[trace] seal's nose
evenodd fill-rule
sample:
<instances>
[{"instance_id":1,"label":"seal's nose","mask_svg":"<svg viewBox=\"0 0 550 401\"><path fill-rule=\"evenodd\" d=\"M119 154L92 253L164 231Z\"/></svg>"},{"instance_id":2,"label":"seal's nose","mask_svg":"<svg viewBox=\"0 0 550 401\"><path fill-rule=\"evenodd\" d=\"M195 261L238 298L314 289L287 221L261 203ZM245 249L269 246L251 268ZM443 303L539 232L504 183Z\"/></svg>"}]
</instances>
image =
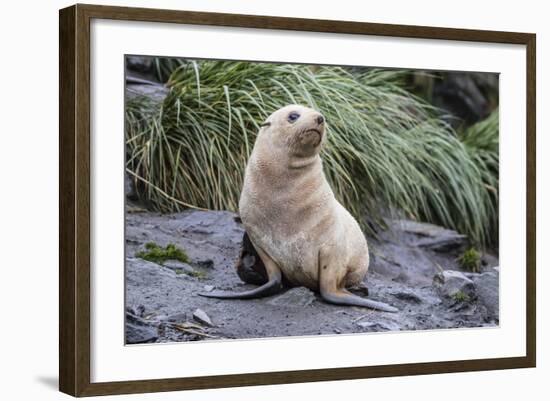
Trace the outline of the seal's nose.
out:
<instances>
[{"instance_id":1,"label":"seal's nose","mask_svg":"<svg viewBox=\"0 0 550 401\"><path fill-rule=\"evenodd\" d=\"M316 121L319 125L323 123L324 121L324 117L321 115L319 115L316 119Z\"/></svg>"}]
</instances>

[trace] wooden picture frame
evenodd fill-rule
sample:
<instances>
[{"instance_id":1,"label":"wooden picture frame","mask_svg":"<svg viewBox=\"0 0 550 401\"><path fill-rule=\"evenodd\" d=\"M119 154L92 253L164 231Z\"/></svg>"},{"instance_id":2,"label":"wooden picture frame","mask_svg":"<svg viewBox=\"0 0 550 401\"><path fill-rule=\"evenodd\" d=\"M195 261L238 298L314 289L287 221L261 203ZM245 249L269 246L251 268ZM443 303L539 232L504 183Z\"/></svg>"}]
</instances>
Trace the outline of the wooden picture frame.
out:
<instances>
[{"instance_id":1,"label":"wooden picture frame","mask_svg":"<svg viewBox=\"0 0 550 401\"><path fill-rule=\"evenodd\" d=\"M535 96L536 40L535 34L381 24L260 16L85 5L79 4L60 10L59 19L60 34L59 105L60 138L59 193L59 256L59 387L62 392L75 396L85 396L274 384L352 379L534 367L536 362L536 296L535 255L536 246L535 131L536 109ZM526 284L526 356L513 357L358 367L353 367L243 374L92 383L90 379L91 345L90 322L90 173L90 21L95 18L102 19L234 27L400 37L413 38L517 44L526 46L527 104L526 133L527 149Z\"/></svg>"}]
</instances>

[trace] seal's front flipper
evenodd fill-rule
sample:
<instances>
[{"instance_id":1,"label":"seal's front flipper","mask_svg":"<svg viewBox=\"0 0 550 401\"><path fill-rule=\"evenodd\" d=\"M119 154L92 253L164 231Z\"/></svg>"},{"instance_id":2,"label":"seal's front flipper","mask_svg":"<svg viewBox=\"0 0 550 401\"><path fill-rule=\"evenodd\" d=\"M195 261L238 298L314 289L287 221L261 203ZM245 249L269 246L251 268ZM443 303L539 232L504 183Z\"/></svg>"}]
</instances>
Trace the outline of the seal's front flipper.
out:
<instances>
[{"instance_id":1,"label":"seal's front flipper","mask_svg":"<svg viewBox=\"0 0 550 401\"><path fill-rule=\"evenodd\" d=\"M198 295L211 298L226 299L248 299L259 298L274 295L278 293L282 290L282 283L280 279L278 280L271 280L259 287L252 290L241 292L232 292L216 291L205 293L199 293Z\"/></svg>"},{"instance_id":2,"label":"seal's front flipper","mask_svg":"<svg viewBox=\"0 0 550 401\"><path fill-rule=\"evenodd\" d=\"M344 288L345 278L341 273L343 271L339 267L337 259L334 252L323 252L319 252L319 291L322 298L326 301L333 304L365 307L386 312L398 312L397 308L386 304L361 297L350 292Z\"/></svg>"}]
</instances>

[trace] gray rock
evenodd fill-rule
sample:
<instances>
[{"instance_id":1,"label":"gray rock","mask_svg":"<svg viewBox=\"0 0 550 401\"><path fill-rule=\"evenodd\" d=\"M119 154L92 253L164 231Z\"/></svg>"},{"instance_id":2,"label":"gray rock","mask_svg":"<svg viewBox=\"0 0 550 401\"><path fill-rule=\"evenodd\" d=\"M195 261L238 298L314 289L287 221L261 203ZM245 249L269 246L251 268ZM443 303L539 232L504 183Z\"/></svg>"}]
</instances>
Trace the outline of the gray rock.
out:
<instances>
[{"instance_id":1,"label":"gray rock","mask_svg":"<svg viewBox=\"0 0 550 401\"><path fill-rule=\"evenodd\" d=\"M392 222L393 229L397 228L411 234L413 234L418 237L414 243L415 246L429 249L440 252L445 252L462 247L466 242L467 239L465 235L460 234L453 230L448 229L432 224L408 220L396 220Z\"/></svg>"},{"instance_id":2,"label":"gray rock","mask_svg":"<svg viewBox=\"0 0 550 401\"><path fill-rule=\"evenodd\" d=\"M416 294L410 291L398 291L400 292L395 292L391 294L398 299L412 303L418 304L423 302L423 300Z\"/></svg>"},{"instance_id":3,"label":"gray rock","mask_svg":"<svg viewBox=\"0 0 550 401\"><path fill-rule=\"evenodd\" d=\"M459 292L471 299L474 299L476 295L476 288L473 281L461 272L452 270L446 270L435 274L433 281L434 285L438 288L442 296L448 298L455 298Z\"/></svg>"},{"instance_id":4,"label":"gray rock","mask_svg":"<svg viewBox=\"0 0 550 401\"><path fill-rule=\"evenodd\" d=\"M138 72L143 73L147 73L152 72L154 67L153 62L153 57L135 56L126 56L126 68L129 70Z\"/></svg>"},{"instance_id":5,"label":"gray rock","mask_svg":"<svg viewBox=\"0 0 550 401\"><path fill-rule=\"evenodd\" d=\"M126 343L131 344L148 343L155 342L158 338L158 330L155 326L136 316L127 312L126 317L125 333Z\"/></svg>"},{"instance_id":6,"label":"gray rock","mask_svg":"<svg viewBox=\"0 0 550 401\"><path fill-rule=\"evenodd\" d=\"M212 269L214 266L214 262L212 259L208 258L207 259L197 260L193 263L196 265L201 268L208 269Z\"/></svg>"},{"instance_id":7,"label":"gray rock","mask_svg":"<svg viewBox=\"0 0 550 401\"><path fill-rule=\"evenodd\" d=\"M405 234L395 233L400 235L399 241L406 242L398 244L385 241L382 243L374 243L372 249L372 253L371 271L392 279L393 280L410 286L425 285L431 284L432 278L436 270L429 251L414 245L415 238L410 238L410 236Z\"/></svg>"},{"instance_id":8,"label":"gray rock","mask_svg":"<svg viewBox=\"0 0 550 401\"><path fill-rule=\"evenodd\" d=\"M495 271L491 272L487 272L480 274L473 278L473 281L476 287L476 291L478 298L478 302L484 305L486 308L490 318L498 320L499 316L499 273Z\"/></svg>"},{"instance_id":9,"label":"gray rock","mask_svg":"<svg viewBox=\"0 0 550 401\"><path fill-rule=\"evenodd\" d=\"M481 265L483 270L490 269L495 268L493 267L498 267L499 262L498 258L494 255L487 253L482 253L481 258Z\"/></svg>"},{"instance_id":10,"label":"gray rock","mask_svg":"<svg viewBox=\"0 0 550 401\"><path fill-rule=\"evenodd\" d=\"M174 323L181 322L185 322L187 319L187 314L185 313L177 313L164 317L162 320L170 322L176 322Z\"/></svg>"},{"instance_id":11,"label":"gray rock","mask_svg":"<svg viewBox=\"0 0 550 401\"><path fill-rule=\"evenodd\" d=\"M169 269L161 265L138 258L126 258L126 265L127 281L139 280L145 287L152 288L158 283L163 281L162 277L176 277L176 273ZM132 304L142 305L145 309L146 302L141 302L132 302ZM158 288L156 289L160 290L162 289Z\"/></svg>"},{"instance_id":12,"label":"gray rock","mask_svg":"<svg viewBox=\"0 0 550 401\"><path fill-rule=\"evenodd\" d=\"M215 286L209 285L205 285L203 288L205 292L209 292L213 291L214 287Z\"/></svg>"},{"instance_id":13,"label":"gray rock","mask_svg":"<svg viewBox=\"0 0 550 401\"><path fill-rule=\"evenodd\" d=\"M395 322L391 321L361 321L356 323L356 325L370 332L387 331L396 331L400 330L400 325Z\"/></svg>"},{"instance_id":14,"label":"gray rock","mask_svg":"<svg viewBox=\"0 0 550 401\"><path fill-rule=\"evenodd\" d=\"M193 314L193 318L200 323L204 324L211 327L214 326L209 316L201 309L196 309Z\"/></svg>"},{"instance_id":15,"label":"gray rock","mask_svg":"<svg viewBox=\"0 0 550 401\"><path fill-rule=\"evenodd\" d=\"M158 332L156 328L145 326L141 326L130 323L126 323L126 343L129 344L150 343L155 342L158 338Z\"/></svg>"},{"instance_id":16,"label":"gray rock","mask_svg":"<svg viewBox=\"0 0 550 401\"><path fill-rule=\"evenodd\" d=\"M433 91L431 97L434 105L448 111L453 118L446 117L453 126L457 127L461 121L469 125L481 120L486 117L491 109L492 102L491 97L498 96L498 74L482 73L471 73L453 72L451 73L440 73L444 79L435 79L432 83L431 90Z\"/></svg>"},{"instance_id":17,"label":"gray rock","mask_svg":"<svg viewBox=\"0 0 550 401\"><path fill-rule=\"evenodd\" d=\"M295 287L269 300L268 302L270 305L284 307L303 307L311 305L316 299L315 295L312 291L307 288L303 287Z\"/></svg>"},{"instance_id":18,"label":"gray rock","mask_svg":"<svg viewBox=\"0 0 550 401\"><path fill-rule=\"evenodd\" d=\"M126 78L127 82L133 82L137 79L144 80L149 82L159 83L159 77L157 76L157 72L154 65L154 61L153 57L147 56L126 56L125 60L126 70ZM163 76L162 79L166 79Z\"/></svg>"},{"instance_id":19,"label":"gray rock","mask_svg":"<svg viewBox=\"0 0 550 401\"><path fill-rule=\"evenodd\" d=\"M135 181L126 171L125 176L125 195L127 199L134 201L138 200L138 198L135 186Z\"/></svg>"},{"instance_id":20,"label":"gray rock","mask_svg":"<svg viewBox=\"0 0 550 401\"><path fill-rule=\"evenodd\" d=\"M129 100L137 98L145 97L151 101L151 106L159 106L164 100L169 92L168 88L163 85L156 83L143 80L137 78L133 78L127 77L126 94Z\"/></svg>"}]
</instances>

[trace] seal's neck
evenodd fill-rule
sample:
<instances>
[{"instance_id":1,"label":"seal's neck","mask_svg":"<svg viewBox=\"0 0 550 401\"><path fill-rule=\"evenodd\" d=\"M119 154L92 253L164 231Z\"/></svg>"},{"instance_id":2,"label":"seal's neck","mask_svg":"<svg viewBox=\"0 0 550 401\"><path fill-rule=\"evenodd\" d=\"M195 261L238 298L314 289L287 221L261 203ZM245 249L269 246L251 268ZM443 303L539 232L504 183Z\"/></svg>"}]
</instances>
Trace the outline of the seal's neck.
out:
<instances>
[{"instance_id":1,"label":"seal's neck","mask_svg":"<svg viewBox=\"0 0 550 401\"><path fill-rule=\"evenodd\" d=\"M287 167L291 170L303 170L312 167L321 162L320 156L316 153L315 155L304 157L287 156L288 158Z\"/></svg>"},{"instance_id":2,"label":"seal's neck","mask_svg":"<svg viewBox=\"0 0 550 401\"><path fill-rule=\"evenodd\" d=\"M285 177L289 179L297 175L312 173L322 173L322 162L319 155L315 154L308 156L301 156L289 154L288 150L271 146L266 143L257 141L250 159L254 161L253 165L255 170L265 176L276 176Z\"/></svg>"}]
</instances>

